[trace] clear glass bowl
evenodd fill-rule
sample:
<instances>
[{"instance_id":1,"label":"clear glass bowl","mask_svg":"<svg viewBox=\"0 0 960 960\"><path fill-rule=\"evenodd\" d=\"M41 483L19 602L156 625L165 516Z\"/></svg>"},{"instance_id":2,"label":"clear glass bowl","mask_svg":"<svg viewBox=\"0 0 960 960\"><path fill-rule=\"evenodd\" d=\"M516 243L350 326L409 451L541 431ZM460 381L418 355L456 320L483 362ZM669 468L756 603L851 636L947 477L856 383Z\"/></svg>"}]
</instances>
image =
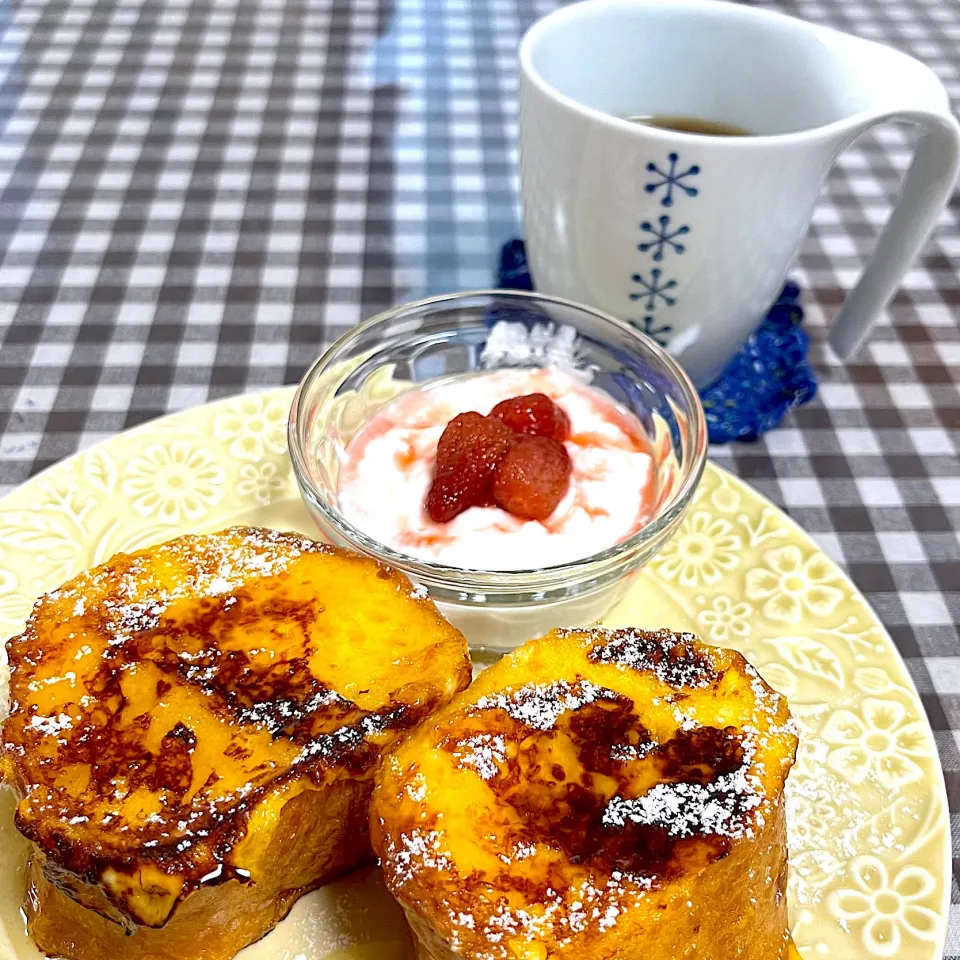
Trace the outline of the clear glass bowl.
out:
<instances>
[{"instance_id":1,"label":"clear glass bowl","mask_svg":"<svg viewBox=\"0 0 960 960\"><path fill-rule=\"evenodd\" d=\"M703 411L694 387L679 366L654 340L609 315L562 299L519 292L481 291L430 298L382 313L350 331L317 360L301 382L294 399L289 420L289 446L295 475L305 504L326 539L374 557L405 572L413 582L425 588L444 614L463 631L473 649L506 650L558 626L582 626L597 622L624 594L631 578L672 535L689 504L705 465L707 434ZM591 385L602 390L641 420L651 441L659 479L655 515L638 533L602 552L563 565L508 572L451 567L411 557L374 540L343 517L337 507L338 476L347 443L362 424L385 403L411 387L441 378L507 366L543 366L549 363L551 346L564 338L574 339L578 368L592 371ZM525 325L529 355L486 349L493 325L501 321ZM389 496L389 477L384 477L384 495Z\"/></svg>"}]
</instances>

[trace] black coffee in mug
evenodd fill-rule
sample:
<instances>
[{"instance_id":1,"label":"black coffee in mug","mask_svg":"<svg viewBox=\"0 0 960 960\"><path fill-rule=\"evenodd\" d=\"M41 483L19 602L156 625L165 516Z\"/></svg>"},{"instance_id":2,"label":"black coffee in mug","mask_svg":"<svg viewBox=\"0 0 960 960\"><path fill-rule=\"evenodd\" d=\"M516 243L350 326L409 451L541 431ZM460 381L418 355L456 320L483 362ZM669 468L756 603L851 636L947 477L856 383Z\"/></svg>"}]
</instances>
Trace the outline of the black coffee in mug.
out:
<instances>
[{"instance_id":1,"label":"black coffee in mug","mask_svg":"<svg viewBox=\"0 0 960 960\"><path fill-rule=\"evenodd\" d=\"M733 136L742 137L755 135L753 132L735 124L693 116L675 115L667 115L630 115L624 118L638 124L685 133L715 136Z\"/></svg>"}]
</instances>

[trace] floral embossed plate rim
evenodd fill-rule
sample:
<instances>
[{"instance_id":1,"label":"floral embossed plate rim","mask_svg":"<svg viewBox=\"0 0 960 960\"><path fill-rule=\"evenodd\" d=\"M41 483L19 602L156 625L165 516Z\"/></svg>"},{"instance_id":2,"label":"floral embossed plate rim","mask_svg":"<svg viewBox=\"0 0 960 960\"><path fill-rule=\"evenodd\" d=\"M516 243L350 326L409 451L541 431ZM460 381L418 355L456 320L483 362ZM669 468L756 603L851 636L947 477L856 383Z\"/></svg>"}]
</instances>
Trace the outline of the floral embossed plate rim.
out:
<instances>
[{"instance_id":1,"label":"floral embossed plate rim","mask_svg":"<svg viewBox=\"0 0 960 960\"><path fill-rule=\"evenodd\" d=\"M934 959L942 954L948 908L950 851L945 789L932 732L902 661L880 622L848 579L790 519L741 481L710 464L681 531L645 571L608 621L694 630L707 640L739 648L773 685L787 694L802 731L801 749L788 785L791 927L802 957ZM0 636L18 632L36 596L121 550L134 550L185 532L213 530L238 522L316 533L301 505L286 455L285 428L292 388L231 398L157 420L109 439L47 470L0 501ZM403 920L372 870L364 870L303 898L276 931L243 952L241 960L408 959L411 954ZM40 955L25 936L19 910L23 887L19 868L0 881L0 960L36 960ZM0 862L22 864L26 846L12 828L10 791L0 791Z\"/></svg>"}]
</instances>

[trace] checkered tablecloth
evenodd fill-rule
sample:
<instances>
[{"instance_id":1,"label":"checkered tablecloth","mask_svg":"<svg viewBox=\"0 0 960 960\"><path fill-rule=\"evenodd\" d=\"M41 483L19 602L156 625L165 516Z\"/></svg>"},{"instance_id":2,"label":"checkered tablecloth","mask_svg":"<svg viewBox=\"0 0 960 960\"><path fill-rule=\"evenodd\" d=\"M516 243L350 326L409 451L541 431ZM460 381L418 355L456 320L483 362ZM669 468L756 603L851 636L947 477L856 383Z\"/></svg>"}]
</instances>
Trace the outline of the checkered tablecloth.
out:
<instances>
[{"instance_id":1,"label":"checkered tablecloth","mask_svg":"<svg viewBox=\"0 0 960 960\"><path fill-rule=\"evenodd\" d=\"M0 345L0 493L75 450L149 418L240 391L293 382L326 342L375 310L419 294L490 285L498 245L518 232L514 53L523 28L554 5L546 0L16 0L0 9ZM794 275L804 288L821 396L760 443L715 450L714 456L791 513L851 574L885 622L907 661L935 729L956 819L960 812L960 465L959 204L955 201L865 351L844 367L824 349L824 326L856 276L888 211L911 153L910 131L888 126L865 137L839 159ZM780 9L898 46L926 61L960 100L960 4L955 0L780 0ZM960 906L953 907L947 954L960 957Z\"/></svg>"}]
</instances>

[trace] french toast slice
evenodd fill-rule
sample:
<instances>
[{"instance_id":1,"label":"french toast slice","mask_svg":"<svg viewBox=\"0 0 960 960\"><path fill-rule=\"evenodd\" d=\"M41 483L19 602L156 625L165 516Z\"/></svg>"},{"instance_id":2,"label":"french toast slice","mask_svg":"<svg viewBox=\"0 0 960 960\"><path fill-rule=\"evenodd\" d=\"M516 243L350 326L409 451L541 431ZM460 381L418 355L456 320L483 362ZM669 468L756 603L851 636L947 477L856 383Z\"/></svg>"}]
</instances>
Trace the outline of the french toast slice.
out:
<instances>
[{"instance_id":1,"label":"french toast slice","mask_svg":"<svg viewBox=\"0 0 960 960\"><path fill-rule=\"evenodd\" d=\"M388 886L406 912L421 960L540 960L573 957L582 960L775 960L788 956L784 785L798 746L786 704L738 653L701 644L691 635L658 630L560 630L524 645L482 673L465 692L381 756L371 808L371 835Z\"/></svg>"},{"instance_id":2,"label":"french toast slice","mask_svg":"<svg viewBox=\"0 0 960 960\"><path fill-rule=\"evenodd\" d=\"M470 663L464 638L402 574L366 558L294 535L253 528L235 528L216 534L183 537L131 555L120 554L39 600L23 633L7 642L11 674L11 711L3 726L0 772L17 793L16 827L34 843L26 910L30 934L46 953L78 960L224 960L269 930L301 895L369 856L368 808L375 762L382 748L449 700L470 681Z\"/></svg>"}]
</instances>

